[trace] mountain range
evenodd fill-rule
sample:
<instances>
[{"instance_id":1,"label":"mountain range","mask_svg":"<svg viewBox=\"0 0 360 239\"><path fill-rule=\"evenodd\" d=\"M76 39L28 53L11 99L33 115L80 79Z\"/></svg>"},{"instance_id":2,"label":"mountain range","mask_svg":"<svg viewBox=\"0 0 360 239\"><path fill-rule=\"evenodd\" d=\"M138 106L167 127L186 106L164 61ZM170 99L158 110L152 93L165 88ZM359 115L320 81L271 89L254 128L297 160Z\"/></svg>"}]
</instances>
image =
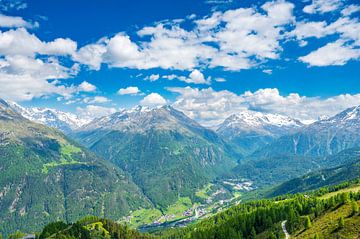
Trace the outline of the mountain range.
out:
<instances>
[{"instance_id":1,"label":"mountain range","mask_svg":"<svg viewBox=\"0 0 360 239\"><path fill-rule=\"evenodd\" d=\"M169 106L165 106L151 109L139 106L129 110L125 110L97 119L75 131L72 136L91 150L130 174L134 180L156 206L163 208L177 201L180 196L193 197L196 190L217 178L225 176L235 165L240 156L220 137L214 132L203 127L179 111Z\"/></svg>"},{"instance_id":2,"label":"mountain range","mask_svg":"<svg viewBox=\"0 0 360 239\"><path fill-rule=\"evenodd\" d=\"M14 102L7 102L10 106L25 118L35 122L41 123L48 126L61 130L65 133L69 133L78 128L90 122L90 119L85 119L78 116L72 113L60 111L55 109L47 108L34 107L30 108L25 108Z\"/></svg>"},{"instance_id":3,"label":"mountain range","mask_svg":"<svg viewBox=\"0 0 360 239\"><path fill-rule=\"evenodd\" d=\"M244 154L248 155L270 143L281 136L295 132L305 125L300 121L283 115L258 112L247 110L230 116L222 123L217 128L216 132L235 146Z\"/></svg>"},{"instance_id":4,"label":"mountain range","mask_svg":"<svg viewBox=\"0 0 360 239\"><path fill-rule=\"evenodd\" d=\"M323 157L334 154L346 149L358 146L360 145L360 106L356 106L345 110L334 116L326 119L320 120L303 128L294 134L285 135L254 153L255 156L267 156L276 154L281 155L300 155L314 157Z\"/></svg>"},{"instance_id":5,"label":"mountain range","mask_svg":"<svg viewBox=\"0 0 360 239\"><path fill-rule=\"evenodd\" d=\"M61 220L69 222L74 221L87 214L92 214L118 220L134 212L142 213L146 210L167 210L186 198L190 199L190 206L199 202L199 192L210 185L218 182L231 184L235 180L248 180L258 189L269 188L281 183L270 195L277 195L281 193L293 193L328 185L355 178L359 176L357 159L360 145L360 107L350 108L330 118L324 118L308 126L295 119L275 114L245 111L230 116L214 131L204 127L178 110L170 106L151 108L140 106L91 120L84 120L72 114L45 108L25 108L15 103L0 100L0 226L2 231L13 231L17 228L35 229L50 221ZM221 192L221 187L216 187L215 194ZM227 186L228 193L233 189Z\"/></svg>"},{"instance_id":6,"label":"mountain range","mask_svg":"<svg viewBox=\"0 0 360 239\"><path fill-rule=\"evenodd\" d=\"M132 210L151 207L151 203L125 172L97 156L68 138L57 130L31 121L23 117L7 103L1 99L0 104L0 230L4 233L19 230L35 230L51 221L58 220L72 221L89 214L103 215L116 220L126 215Z\"/></svg>"}]
</instances>

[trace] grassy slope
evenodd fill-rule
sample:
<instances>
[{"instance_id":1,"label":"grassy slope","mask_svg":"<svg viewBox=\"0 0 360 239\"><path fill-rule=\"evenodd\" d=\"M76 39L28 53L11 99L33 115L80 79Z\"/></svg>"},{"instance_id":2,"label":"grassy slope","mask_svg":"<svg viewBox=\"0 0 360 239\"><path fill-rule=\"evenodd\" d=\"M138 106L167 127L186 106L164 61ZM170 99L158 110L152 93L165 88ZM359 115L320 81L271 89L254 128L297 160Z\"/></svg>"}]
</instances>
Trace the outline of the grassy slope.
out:
<instances>
[{"instance_id":1,"label":"grassy slope","mask_svg":"<svg viewBox=\"0 0 360 239\"><path fill-rule=\"evenodd\" d=\"M296 239L313 238L317 233L321 238L328 239L353 239L360 238L360 218L359 214L357 215L351 216L351 205L347 204L332 211L330 211L319 217L313 220L311 228L307 230L302 230L297 232L292 235L292 238ZM338 222L340 217L343 217L345 220L345 227L341 229L338 229ZM356 202L360 205L360 201Z\"/></svg>"}]
</instances>

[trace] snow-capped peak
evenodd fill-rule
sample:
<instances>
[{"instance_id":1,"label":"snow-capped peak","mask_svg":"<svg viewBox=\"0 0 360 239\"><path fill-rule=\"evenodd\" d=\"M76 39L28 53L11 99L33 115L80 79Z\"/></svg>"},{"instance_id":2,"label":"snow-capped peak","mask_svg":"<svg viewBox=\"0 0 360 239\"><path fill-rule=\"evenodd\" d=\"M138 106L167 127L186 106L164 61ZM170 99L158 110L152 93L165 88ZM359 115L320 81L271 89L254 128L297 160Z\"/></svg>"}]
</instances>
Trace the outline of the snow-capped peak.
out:
<instances>
[{"instance_id":1,"label":"snow-capped peak","mask_svg":"<svg viewBox=\"0 0 360 239\"><path fill-rule=\"evenodd\" d=\"M39 108L41 107L26 108L14 102L8 102L9 105L15 110L21 114L24 118L56 128L66 133L76 129L88 123L90 119L82 119L73 113L65 112L50 108Z\"/></svg>"},{"instance_id":2,"label":"snow-capped peak","mask_svg":"<svg viewBox=\"0 0 360 239\"><path fill-rule=\"evenodd\" d=\"M223 124L227 124L227 126L235 125L239 125L252 127L256 127L268 125L279 126L277 127L286 126L302 126L302 123L300 121L290 118L290 117L277 114L264 113L248 110L246 110L232 115L225 120Z\"/></svg>"},{"instance_id":3,"label":"snow-capped peak","mask_svg":"<svg viewBox=\"0 0 360 239\"><path fill-rule=\"evenodd\" d=\"M279 134L286 133L286 131L296 129L301 127L305 125L298 120L285 116L278 114L274 114L258 112L249 110L245 110L236 114L234 114L227 118L223 123L219 125L217 130L218 132L236 134L243 132L258 132L264 134Z\"/></svg>"}]
</instances>

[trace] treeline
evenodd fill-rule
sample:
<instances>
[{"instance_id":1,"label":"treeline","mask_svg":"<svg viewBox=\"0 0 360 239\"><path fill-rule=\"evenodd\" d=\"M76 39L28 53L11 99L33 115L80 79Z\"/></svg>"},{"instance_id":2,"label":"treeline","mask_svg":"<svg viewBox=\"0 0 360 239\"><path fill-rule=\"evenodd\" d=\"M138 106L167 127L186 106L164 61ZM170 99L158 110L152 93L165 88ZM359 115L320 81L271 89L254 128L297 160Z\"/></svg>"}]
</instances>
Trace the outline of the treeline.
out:
<instances>
[{"instance_id":1,"label":"treeline","mask_svg":"<svg viewBox=\"0 0 360 239\"><path fill-rule=\"evenodd\" d=\"M185 238L190 239L252 239L262 233L266 233L265 237L270 239L283 238L283 233L276 229L275 225L279 225L283 221L287 221L286 226L287 230L292 233L300 229L305 229L311 225L311 220L321 215L327 211L338 207L344 204L359 200L360 198L360 193L340 193L335 196L325 200L310 196L304 195L295 195L291 198L285 199L281 201L271 200L263 200L242 204L231 208L224 212L218 214L211 218L203 220L199 223L186 228L176 229L172 229L158 233L162 238L171 239Z\"/></svg>"},{"instance_id":2,"label":"treeline","mask_svg":"<svg viewBox=\"0 0 360 239\"><path fill-rule=\"evenodd\" d=\"M135 230L131 229L125 225L121 225L115 222L108 219L99 218L94 216L87 216L80 220L75 223L70 223L68 224L60 221L51 223L44 227L43 231L35 236L38 239L45 239L49 238L54 239L151 239L155 237L147 234L143 234ZM8 238L15 239L13 234Z\"/></svg>"}]
</instances>

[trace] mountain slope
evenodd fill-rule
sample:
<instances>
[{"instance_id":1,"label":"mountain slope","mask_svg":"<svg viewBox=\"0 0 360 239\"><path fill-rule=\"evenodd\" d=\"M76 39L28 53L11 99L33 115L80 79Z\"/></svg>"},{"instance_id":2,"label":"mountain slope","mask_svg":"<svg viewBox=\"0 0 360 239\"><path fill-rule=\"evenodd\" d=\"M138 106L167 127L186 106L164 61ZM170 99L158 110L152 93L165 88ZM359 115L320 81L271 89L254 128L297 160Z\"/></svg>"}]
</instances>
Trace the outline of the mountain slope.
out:
<instances>
[{"instance_id":1,"label":"mountain slope","mask_svg":"<svg viewBox=\"0 0 360 239\"><path fill-rule=\"evenodd\" d=\"M180 196L192 196L197 189L219 176L230 171L235 165L235 158L237 157L230 147L213 132L201 126L180 112L169 106L152 109L141 107L136 107L131 110L126 110L98 119L83 127L74 136L97 154L102 156L132 175L135 182L143 189L145 194L157 205L162 208L174 203Z\"/></svg>"},{"instance_id":2,"label":"mountain slope","mask_svg":"<svg viewBox=\"0 0 360 239\"><path fill-rule=\"evenodd\" d=\"M114 166L96 156L67 138L63 134L56 130L40 124L34 123L24 118L5 102L0 99L0 231L7 232L17 229L36 230L48 222L56 220L73 221L84 215L91 214L117 219L140 207L150 207L150 204L134 183L120 170L114 168Z\"/></svg>"},{"instance_id":3,"label":"mountain slope","mask_svg":"<svg viewBox=\"0 0 360 239\"><path fill-rule=\"evenodd\" d=\"M331 165L340 164L344 162L342 165L330 168L328 168L316 171L298 178L293 179L282 184L267 192L266 196L271 197L283 194L291 193L291 194L317 189L321 187L333 185L341 183L345 181L349 181L360 177L360 148L353 148L351 149L345 150L335 155L328 158L327 160Z\"/></svg>"},{"instance_id":4,"label":"mountain slope","mask_svg":"<svg viewBox=\"0 0 360 239\"><path fill-rule=\"evenodd\" d=\"M323 157L329 155L335 154L345 149L360 146L360 106L356 106L348 109L330 118L318 121L306 127L294 134L284 136L255 153L254 156L283 155L302 155L316 157Z\"/></svg>"},{"instance_id":5,"label":"mountain slope","mask_svg":"<svg viewBox=\"0 0 360 239\"><path fill-rule=\"evenodd\" d=\"M27 108L23 107L14 102L7 102L8 104L25 118L54 128L58 129L67 134L89 122L89 120L79 118L77 115L71 113L59 111L59 110L48 108L37 108L39 107Z\"/></svg>"},{"instance_id":6,"label":"mountain slope","mask_svg":"<svg viewBox=\"0 0 360 239\"><path fill-rule=\"evenodd\" d=\"M260 148L272 142L279 137L294 132L304 126L300 121L293 119L289 117L276 114L263 113L247 110L230 116L221 124L217 128L216 132L229 141L238 147L240 151L246 154L250 154Z\"/></svg>"}]
</instances>

